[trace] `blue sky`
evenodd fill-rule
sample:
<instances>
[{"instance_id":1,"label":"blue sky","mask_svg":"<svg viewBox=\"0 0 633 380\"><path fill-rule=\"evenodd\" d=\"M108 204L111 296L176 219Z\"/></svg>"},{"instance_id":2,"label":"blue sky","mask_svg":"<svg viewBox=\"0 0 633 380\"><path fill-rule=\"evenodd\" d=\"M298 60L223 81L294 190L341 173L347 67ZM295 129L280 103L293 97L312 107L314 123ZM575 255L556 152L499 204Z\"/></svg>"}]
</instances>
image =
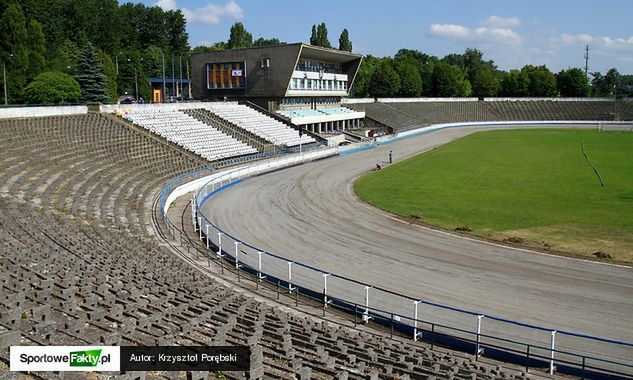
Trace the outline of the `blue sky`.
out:
<instances>
[{"instance_id":1,"label":"blue sky","mask_svg":"<svg viewBox=\"0 0 633 380\"><path fill-rule=\"evenodd\" d=\"M227 40L230 26L240 20L255 37L276 38L288 42L308 42L312 24L323 22L327 24L330 42L337 47L339 34L344 27L349 30L354 52L379 56L394 55L399 48L415 49L441 57L450 53L461 53L468 47L474 47L484 52L486 58L494 60L502 70L519 68L528 63L537 65L544 64L554 71L570 67L584 67L584 46L589 43L590 51L589 71L604 71L615 66L622 74L633 74L633 1L627 0L542 0L520 1L516 0L384 1L371 0L363 1L320 0L314 1L248 0L141 0L145 5L158 5L165 9L181 8L187 19L191 46Z\"/></svg>"}]
</instances>

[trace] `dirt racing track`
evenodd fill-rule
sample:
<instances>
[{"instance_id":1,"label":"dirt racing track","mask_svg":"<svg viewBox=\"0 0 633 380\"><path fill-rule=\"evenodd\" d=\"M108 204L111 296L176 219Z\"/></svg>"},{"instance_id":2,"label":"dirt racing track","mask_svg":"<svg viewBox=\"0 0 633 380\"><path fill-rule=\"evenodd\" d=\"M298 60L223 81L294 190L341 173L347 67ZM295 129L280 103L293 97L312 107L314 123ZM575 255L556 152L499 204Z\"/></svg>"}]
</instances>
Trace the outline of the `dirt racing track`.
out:
<instances>
[{"instance_id":1,"label":"dirt racing track","mask_svg":"<svg viewBox=\"0 0 633 380\"><path fill-rule=\"evenodd\" d=\"M483 314L558 330L570 331L633 343L633 268L554 256L476 240L403 222L358 200L353 191L353 180L378 164L386 164L389 150L393 150L395 162L478 131L504 127L495 126L444 129L343 156L337 156L249 178L213 196L204 204L202 211L210 220L226 232L260 249L345 277L411 297ZM500 335L545 346L550 345L550 331L541 331L485 318L481 326L483 334ZM566 349L630 361L630 349L557 334L557 349ZM422 304L417 318L472 330L477 326L477 315L467 315ZM410 301L398 297L378 296L370 289L371 306L397 311L398 315L411 316L415 307ZM364 287L339 284L339 292L346 292L348 299L363 305L366 296ZM283 278L283 271L266 262L269 272L275 271ZM336 289L336 281L330 281L327 289ZM315 288L319 280L314 277Z\"/></svg>"}]
</instances>

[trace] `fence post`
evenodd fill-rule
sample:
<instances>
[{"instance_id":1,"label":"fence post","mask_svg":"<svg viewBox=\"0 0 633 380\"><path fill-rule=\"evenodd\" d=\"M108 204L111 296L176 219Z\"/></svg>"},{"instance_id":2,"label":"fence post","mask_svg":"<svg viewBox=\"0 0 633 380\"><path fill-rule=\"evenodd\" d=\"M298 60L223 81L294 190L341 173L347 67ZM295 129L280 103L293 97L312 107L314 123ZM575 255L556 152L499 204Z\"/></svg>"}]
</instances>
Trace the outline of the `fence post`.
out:
<instances>
[{"instance_id":1,"label":"fence post","mask_svg":"<svg viewBox=\"0 0 633 380\"><path fill-rule=\"evenodd\" d=\"M477 360L482 353L482 351L480 347L480 342L481 326L481 322L484 316L485 315L478 315L477 318L477 327L476 346L476 358Z\"/></svg>"},{"instance_id":2,"label":"fence post","mask_svg":"<svg viewBox=\"0 0 633 380\"><path fill-rule=\"evenodd\" d=\"M238 247L239 243L237 240L235 243L234 241L235 249L235 266L237 270L238 268L238 274L239 272L239 249ZM238 275L239 277L239 274Z\"/></svg>"},{"instance_id":3,"label":"fence post","mask_svg":"<svg viewBox=\"0 0 633 380\"><path fill-rule=\"evenodd\" d=\"M192 219L192 223L194 226L194 232L196 228L195 217L195 194L192 198L191 203Z\"/></svg>"},{"instance_id":4,"label":"fence post","mask_svg":"<svg viewBox=\"0 0 633 380\"><path fill-rule=\"evenodd\" d=\"M363 315L363 321L366 323L368 323L369 319L369 288L370 290L371 286L365 286L365 311Z\"/></svg>"},{"instance_id":5,"label":"fence post","mask_svg":"<svg viewBox=\"0 0 633 380\"><path fill-rule=\"evenodd\" d=\"M552 330L551 333L551 346L550 365L550 369L549 374L552 376L555 368L554 365L555 342L555 338L556 330Z\"/></svg>"},{"instance_id":6,"label":"fence post","mask_svg":"<svg viewBox=\"0 0 633 380\"><path fill-rule=\"evenodd\" d=\"M529 368L530 354L530 346L528 343L527 347L526 358L526 373L529 372Z\"/></svg>"},{"instance_id":7,"label":"fence post","mask_svg":"<svg viewBox=\"0 0 633 380\"><path fill-rule=\"evenodd\" d=\"M292 293L293 288L292 285L292 262L289 261L288 264L288 285L289 293Z\"/></svg>"},{"instance_id":8,"label":"fence post","mask_svg":"<svg viewBox=\"0 0 633 380\"><path fill-rule=\"evenodd\" d=\"M323 301L324 305L324 308L327 307L328 302L327 293L327 277L331 274L329 273L325 273L321 276L323 276L324 284L324 297Z\"/></svg>"},{"instance_id":9,"label":"fence post","mask_svg":"<svg viewBox=\"0 0 633 380\"><path fill-rule=\"evenodd\" d=\"M257 252L258 256L258 273L257 278L258 276L258 283L263 279L262 272L262 256L263 252L259 251Z\"/></svg>"},{"instance_id":10,"label":"fence post","mask_svg":"<svg viewBox=\"0 0 633 380\"><path fill-rule=\"evenodd\" d=\"M414 306L414 313L413 317L414 323L414 329L413 340L417 342L418 332L417 328L418 324L418 304L422 302L420 301L415 301L413 302Z\"/></svg>"},{"instance_id":11,"label":"fence post","mask_svg":"<svg viewBox=\"0 0 633 380\"><path fill-rule=\"evenodd\" d=\"M222 257L222 240L221 238L223 234L222 232L218 232L218 249L217 253L218 259L221 259Z\"/></svg>"},{"instance_id":12,"label":"fence post","mask_svg":"<svg viewBox=\"0 0 633 380\"><path fill-rule=\"evenodd\" d=\"M199 239L202 240L202 235L201 222L202 218L200 217L198 217L198 225Z\"/></svg>"},{"instance_id":13,"label":"fence post","mask_svg":"<svg viewBox=\"0 0 633 380\"><path fill-rule=\"evenodd\" d=\"M206 224L206 249L209 250L209 224Z\"/></svg>"}]
</instances>

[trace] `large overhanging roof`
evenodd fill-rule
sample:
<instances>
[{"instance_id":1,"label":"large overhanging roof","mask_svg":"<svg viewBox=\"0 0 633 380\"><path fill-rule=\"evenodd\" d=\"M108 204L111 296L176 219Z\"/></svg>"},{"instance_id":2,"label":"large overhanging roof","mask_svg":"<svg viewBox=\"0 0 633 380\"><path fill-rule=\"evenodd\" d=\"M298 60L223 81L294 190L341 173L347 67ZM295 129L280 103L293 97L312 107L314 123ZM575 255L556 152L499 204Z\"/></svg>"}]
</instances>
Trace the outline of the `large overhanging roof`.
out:
<instances>
[{"instance_id":1,"label":"large overhanging roof","mask_svg":"<svg viewBox=\"0 0 633 380\"><path fill-rule=\"evenodd\" d=\"M312 59L316 60L329 62L334 63L341 64L356 60L362 57L361 55L339 50L331 49L310 45L303 44L301 52L301 58Z\"/></svg>"}]
</instances>

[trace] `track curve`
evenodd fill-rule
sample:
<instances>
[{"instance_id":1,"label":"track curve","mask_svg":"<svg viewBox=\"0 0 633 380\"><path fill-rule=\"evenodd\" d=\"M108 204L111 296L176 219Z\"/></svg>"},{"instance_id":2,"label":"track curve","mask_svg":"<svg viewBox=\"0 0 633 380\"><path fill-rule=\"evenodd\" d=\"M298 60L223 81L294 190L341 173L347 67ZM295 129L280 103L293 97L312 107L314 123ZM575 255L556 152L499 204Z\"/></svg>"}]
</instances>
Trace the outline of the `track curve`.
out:
<instances>
[{"instance_id":1,"label":"track curve","mask_svg":"<svg viewBox=\"0 0 633 380\"><path fill-rule=\"evenodd\" d=\"M352 186L353 180L387 159L389 150L393 150L396 161L438 146L477 131L504 128L496 126L446 129L345 156L339 156L251 178L212 198L203 206L203 212L221 228L246 242L275 253L322 269L408 295L478 312L556 329L573 331L620 340L633 341L633 268L540 254L466 238L402 222L360 201L355 197Z\"/></svg>"}]
</instances>

